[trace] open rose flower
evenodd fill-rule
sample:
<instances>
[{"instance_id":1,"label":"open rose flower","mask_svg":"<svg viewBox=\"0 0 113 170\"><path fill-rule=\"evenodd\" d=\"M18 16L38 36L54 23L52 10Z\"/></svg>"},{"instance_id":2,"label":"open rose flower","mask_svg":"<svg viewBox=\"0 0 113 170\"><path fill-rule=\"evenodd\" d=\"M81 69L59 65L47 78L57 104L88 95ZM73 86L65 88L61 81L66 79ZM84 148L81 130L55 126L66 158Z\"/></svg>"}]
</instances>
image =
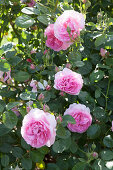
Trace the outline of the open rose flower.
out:
<instances>
[{"instance_id":1,"label":"open rose flower","mask_svg":"<svg viewBox=\"0 0 113 170\"><path fill-rule=\"evenodd\" d=\"M79 104L73 103L75 104L71 104L67 110L65 111L64 115L71 115L75 120L76 124L74 124L68 123L68 127L70 131L79 133L83 133L84 132L88 129L92 122L92 117L90 113L90 109L84 105L83 104Z\"/></svg>"},{"instance_id":2,"label":"open rose flower","mask_svg":"<svg viewBox=\"0 0 113 170\"><path fill-rule=\"evenodd\" d=\"M48 47L49 47L55 51L66 50L70 45L71 44L73 43L65 43L61 41L54 36L54 24L50 24L46 29L44 35L47 36L46 45Z\"/></svg>"},{"instance_id":3,"label":"open rose flower","mask_svg":"<svg viewBox=\"0 0 113 170\"><path fill-rule=\"evenodd\" d=\"M68 10L64 11L64 13L58 17L54 25L54 31L55 37L59 39L61 41L65 42L69 42L73 41L76 37L78 37L79 34L80 36L80 31L84 28L85 24L85 19L83 15L83 14L80 13L73 10ZM68 27L70 31L69 32L67 31Z\"/></svg>"},{"instance_id":4,"label":"open rose flower","mask_svg":"<svg viewBox=\"0 0 113 170\"><path fill-rule=\"evenodd\" d=\"M55 74L54 87L55 89L60 90L69 94L74 95L78 95L83 85L83 80L81 75L75 72L74 72L67 68L64 68L63 71L60 71Z\"/></svg>"},{"instance_id":5,"label":"open rose flower","mask_svg":"<svg viewBox=\"0 0 113 170\"><path fill-rule=\"evenodd\" d=\"M54 115L49 114L51 113L44 112L44 111L37 108L33 109L31 109L29 113L24 117L21 129L21 132L22 136L27 143L28 145L29 143L32 147L39 148L45 145L49 147L55 142L56 130L56 121Z\"/></svg>"}]
</instances>

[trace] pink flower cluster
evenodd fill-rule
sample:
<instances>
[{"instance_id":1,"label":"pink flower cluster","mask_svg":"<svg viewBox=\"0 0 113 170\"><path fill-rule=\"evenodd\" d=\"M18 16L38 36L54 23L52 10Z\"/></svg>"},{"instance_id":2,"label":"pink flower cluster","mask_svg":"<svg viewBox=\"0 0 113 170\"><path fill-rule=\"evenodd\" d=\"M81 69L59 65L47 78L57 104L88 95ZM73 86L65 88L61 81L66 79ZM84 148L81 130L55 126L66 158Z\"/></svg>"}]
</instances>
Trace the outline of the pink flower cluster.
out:
<instances>
[{"instance_id":1,"label":"pink flower cluster","mask_svg":"<svg viewBox=\"0 0 113 170\"><path fill-rule=\"evenodd\" d=\"M55 89L60 90L69 94L74 95L78 95L83 85L83 80L81 75L75 72L74 72L67 68L64 68L63 71L60 71L55 74L54 87Z\"/></svg>"},{"instance_id":2,"label":"pink flower cluster","mask_svg":"<svg viewBox=\"0 0 113 170\"><path fill-rule=\"evenodd\" d=\"M55 51L66 50L72 43L73 45L74 40L79 36L80 36L80 32L85 26L85 19L83 15L83 14L80 13L73 10L65 10L62 15L59 16L54 24L51 24L46 28L45 33L44 35L47 36L46 45L48 47L49 47ZM69 28L69 32L68 30Z\"/></svg>"},{"instance_id":3,"label":"pink flower cluster","mask_svg":"<svg viewBox=\"0 0 113 170\"><path fill-rule=\"evenodd\" d=\"M22 136L27 143L28 145L29 143L32 147L39 148L45 145L49 147L55 142L56 130L56 121L54 115L52 115L49 113L45 112L42 110L35 108L36 109L31 109L29 113L24 117L23 122L21 129L21 132Z\"/></svg>"}]
</instances>

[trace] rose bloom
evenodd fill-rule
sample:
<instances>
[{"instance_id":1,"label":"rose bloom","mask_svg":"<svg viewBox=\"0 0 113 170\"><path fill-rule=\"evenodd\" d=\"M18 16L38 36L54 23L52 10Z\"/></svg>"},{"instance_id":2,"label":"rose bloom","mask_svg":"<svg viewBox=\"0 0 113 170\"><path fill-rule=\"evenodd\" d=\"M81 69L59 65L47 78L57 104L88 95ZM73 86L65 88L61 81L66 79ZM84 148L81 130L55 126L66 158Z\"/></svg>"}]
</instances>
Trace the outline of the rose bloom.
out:
<instances>
[{"instance_id":1,"label":"rose bloom","mask_svg":"<svg viewBox=\"0 0 113 170\"><path fill-rule=\"evenodd\" d=\"M74 39L78 37L79 34L80 36L80 32L85 26L85 19L82 13L77 12L73 10L68 10L64 11L64 13L58 17L54 25L54 31L55 37L59 39L61 41L66 42L70 42L74 41ZM70 36L67 30L69 27L70 31Z\"/></svg>"},{"instance_id":2,"label":"rose bloom","mask_svg":"<svg viewBox=\"0 0 113 170\"><path fill-rule=\"evenodd\" d=\"M84 132L88 129L92 122L92 117L90 113L90 109L84 105L83 104L79 104L73 103L75 104L71 104L67 110L65 111L64 115L71 115L75 120L76 124L74 124L68 123L68 127L70 131L79 133L83 133Z\"/></svg>"},{"instance_id":3,"label":"rose bloom","mask_svg":"<svg viewBox=\"0 0 113 170\"><path fill-rule=\"evenodd\" d=\"M71 44L73 43L65 43L61 41L54 36L54 24L50 24L45 30L45 31L44 35L47 36L46 45L48 47L49 47L55 51L66 50L70 45Z\"/></svg>"},{"instance_id":4,"label":"rose bloom","mask_svg":"<svg viewBox=\"0 0 113 170\"><path fill-rule=\"evenodd\" d=\"M21 129L21 134L24 139L27 143L28 144L32 146L32 147L39 148L45 145L49 147L55 142L56 130L56 121L54 115L49 114L51 113L44 112L44 111L37 108L33 109L31 109L29 113L24 117Z\"/></svg>"},{"instance_id":5,"label":"rose bloom","mask_svg":"<svg viewBox=\"0 0 113 170\"><path fill-rule=\"evenodd\" d=\"M64 68L63 71L60 71L55 74L54 87L55 89L60 90L69 94L74 95L78 95L83 85L83 80L81 75L75 72L74 72L67 68Z\"/></svg>"}]
</instances>

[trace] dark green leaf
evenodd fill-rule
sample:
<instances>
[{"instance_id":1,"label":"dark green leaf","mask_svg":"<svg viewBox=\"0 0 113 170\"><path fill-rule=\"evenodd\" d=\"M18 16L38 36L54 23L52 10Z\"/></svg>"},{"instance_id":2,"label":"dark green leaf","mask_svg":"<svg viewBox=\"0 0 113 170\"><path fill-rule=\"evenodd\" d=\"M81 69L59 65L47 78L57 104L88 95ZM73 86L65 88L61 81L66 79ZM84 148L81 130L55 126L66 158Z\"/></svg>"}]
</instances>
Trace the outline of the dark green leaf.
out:
<instances>
[{"instance_id":1,"label":"dark green leaf","mask_svg":"<svg viewBox=\"0 0 113 170\"><path fill-rule=\"evenodd\" d=\"M107 135L109 136L105 136L103 140L103 142L106 147L111 148L113 147L113 140L111 136L112 135Z\"/></svg>"},{"instance_id":2,"label":"dark green leaf","mask_svg":"<svg viewBox=\"0 0 113 170\"><path fill-rule=\"evenodd\" d=\"M12 155L17 158L21 158L23 154L23 150L19 147L13 147L12 151Z\"/></svg>"},{"instance_id":3,"label":"dark green leaf","mask_svg":"<svg viewBox=\"0 0 113 170\"><path fill-rule=\"evenodd\" d=\"M6 107L7 109L8 110L9 110L16 106L20 104L20 102L11 102L9 103L8 103Z\"/></svg>"},{"instance_id":4,"label":"dark green leaf","mask_svg":"<svg viewBox=\"0 0 113 170\"><path fill-rule=\"evenodd\" d=\"M30 156L33 162L41 162L44 158L44 154L40 153L42 152L35 151L31 151L30 154Z\"/></svg>"},{"instance_id":5,"label":"dark green leaf","mask_svg":"<svg viewBox=\"0 0 113 170\"><path fill-rule=\"evenodd\" d=\"M33 92L29 91L25 92L24 92L20 94L20 98L23 100L36 100L36 98L37 94Z\"/></svg>"},{"instance_id":6,"label":"dark green leaf","mask_svg":"<svg viewBox=\"0 0 113 170\"><path fill-rule=\"evenodd\" d=\"M32 162L30 158L24 158L21 160L22 166L25 170L33 169L32 168Z\"/></svg>"},{"instance_id":7,"label":"dark green leaf","mask_svg":"<svg viewBox=\"0 0 113 170\"><path fill-rule=\"evenodd\" d=\"M101 158L104 160L109 160L113 159L113 151L107 150L105 150L101 152Z\"/></svg>"},{"instance_id":8,"label":"dark green leaf","mask_svg":"<svg viewBox=\"0 0 113 170\"><path fill-rule=\"evenodd\" d=\"M94 139L98 137L99 137L99 136L101 132L100 126L98 124L95 124L91 125L87 131L87 135L90 139Z\"/></svg>"},{"instance_id":9,"label":"dark green leaf","mask_svg":"<svg viewBox=\"0 0 113 170\"><path fill-rule=\"evenodd\" d=\"M9 156L7 155L3 155L1 159L1 162L2 166L6 167L9 163Z\"/></svg>"},{"instance_id":10,"label":"dark green leaf","mask_svg":"<svg viewBox=\"0 0 113 170\"><path fill-rule=\"evenodd\" d=\"M14 78L16 81L23 82L29 79L30 77L30 76L27 72L21 71L17 72L14 76Z\"/></svg>"}]
</instances>

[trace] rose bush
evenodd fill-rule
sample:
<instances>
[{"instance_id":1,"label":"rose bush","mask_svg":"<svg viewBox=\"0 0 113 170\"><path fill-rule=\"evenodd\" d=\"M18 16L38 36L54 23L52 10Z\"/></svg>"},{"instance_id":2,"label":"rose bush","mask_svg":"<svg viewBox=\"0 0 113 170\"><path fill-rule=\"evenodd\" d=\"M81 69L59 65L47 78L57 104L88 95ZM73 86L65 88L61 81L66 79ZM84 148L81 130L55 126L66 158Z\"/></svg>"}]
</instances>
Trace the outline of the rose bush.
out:
<instances>
[{"instance_id":1,"label":"rose bush","mask_svg":"<svg viewBox=\"0 0 113 170\"><path fill-rule=\"evenodd\" d=\"M37 170L41 169L50 170L105 170L113 169L113 155L112 151L113 147L113 58L113 19L112 6L113 0L96 0L92 1L88 0L53 0L1 0L0 3L0 56L0 170L15 170L19 169L32 170Z\"/></svg>"}]
</instances>

